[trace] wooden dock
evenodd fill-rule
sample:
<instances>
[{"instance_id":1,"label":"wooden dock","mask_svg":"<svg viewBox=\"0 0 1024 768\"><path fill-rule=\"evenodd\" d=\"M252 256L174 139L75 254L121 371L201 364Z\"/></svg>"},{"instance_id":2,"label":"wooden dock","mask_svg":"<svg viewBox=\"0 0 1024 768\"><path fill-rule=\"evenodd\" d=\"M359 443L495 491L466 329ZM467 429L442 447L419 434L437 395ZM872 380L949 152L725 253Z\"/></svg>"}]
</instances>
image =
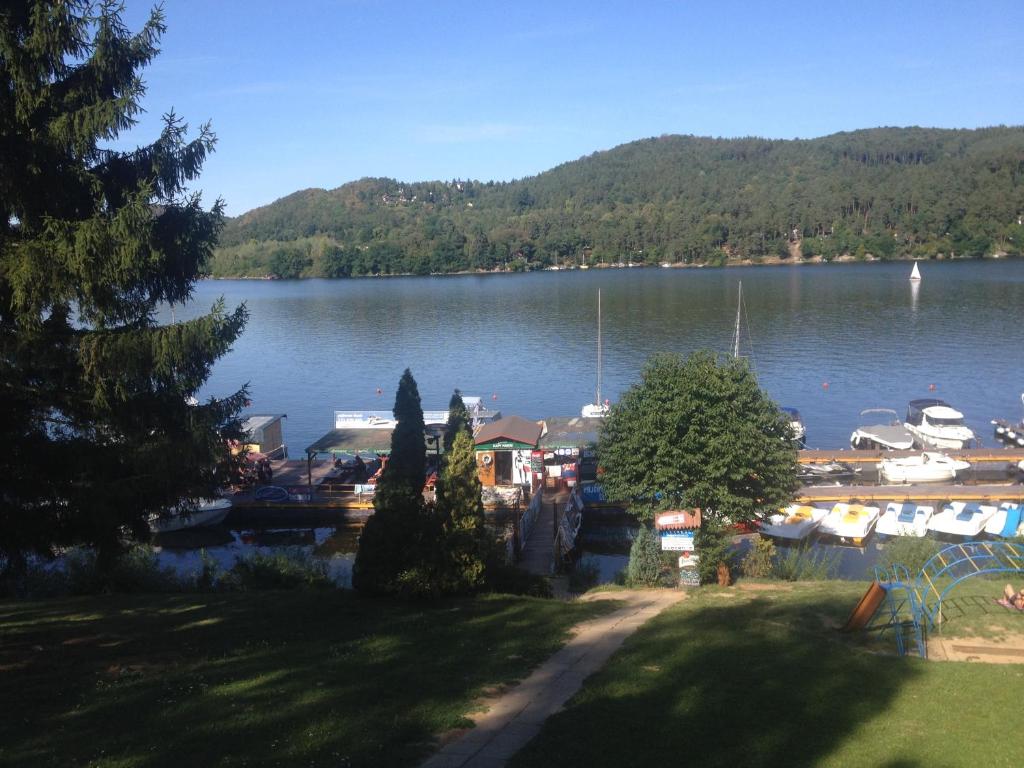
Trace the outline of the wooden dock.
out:
<instances>
[{"instance_id":1,"label":"wooden dock","mask_svg":"<svg viewBox=\"0 0 1024 768\"><path fill-rule=\"evenodd\" d=\"M853 464L876 464L884 458L896 458L920 455L922 450L893 451L841 449L842 450L828 450L806 449L798 452L798 461L802 464L826 463L835 461ZM974 448L955 451L942 451L948 456L973 463L985 463L996 462L1010 464L1016 464L1024 459L1024 449Z\"/></svg>"},{"instance_id":2,"label":"wooden dock","mask_svg":"<svg viewBox=\"0 0 1024 768\"><path fill-rule=\"evenodd\" d=\"M911 484L907 485L876 485L824 486L804 488L797 497L797 503L808 504L823 502L920 502L975 501L992 503L1009 502L1024 503L1024 485L1015 484L960 485L938 484Z\"/></svg>"}]
</instances>

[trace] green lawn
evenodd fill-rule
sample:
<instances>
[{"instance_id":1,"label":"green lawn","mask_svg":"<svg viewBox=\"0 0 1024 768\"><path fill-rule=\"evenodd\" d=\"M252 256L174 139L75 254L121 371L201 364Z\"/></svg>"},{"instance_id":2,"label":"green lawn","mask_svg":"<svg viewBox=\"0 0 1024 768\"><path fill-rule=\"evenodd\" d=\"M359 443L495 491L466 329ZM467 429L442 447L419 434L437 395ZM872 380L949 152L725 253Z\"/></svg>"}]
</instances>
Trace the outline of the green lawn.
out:
<instances>
[{"instance_id":1,"label":"green lawn","mask_svg":"<svg viewBox=\"0 0 1024 768\"><path fill-rule=\"evenodd\" d=\"M387 603L334 591L171 596L137 595L0 603L0 766L410 766L430 751L433 735L467 724L465 716L483 689L522 677L563 643L570 625L613 607L609 602L571 605L538 599L498 596L422 605Z\"/></svg>"},{"instance_id":2,"label":"green lawn","mask_svg":"<svg viewBox=\"0 0 1024 768\"><path fill-rule=\"evenodd\" d=\"M889 768L920 766L1012 766L1024 764L1024 739L1017 733L1024 693L1024 666L938 662L892 656L893 641L866 635L846 636L835 632L866 587L866 583L785 584L777 591L704 588L640 629L620 651L511 763L516 768L551 765L601 767L692 765L709 766L885 766ZM1024 616L1002 611L995 624L1024 635ZM959 622L965 630L987 619L970 612L970 601L962 601L971 620ZM952 617L942 633L959 631Z\"/></svg>"}]
</instances>

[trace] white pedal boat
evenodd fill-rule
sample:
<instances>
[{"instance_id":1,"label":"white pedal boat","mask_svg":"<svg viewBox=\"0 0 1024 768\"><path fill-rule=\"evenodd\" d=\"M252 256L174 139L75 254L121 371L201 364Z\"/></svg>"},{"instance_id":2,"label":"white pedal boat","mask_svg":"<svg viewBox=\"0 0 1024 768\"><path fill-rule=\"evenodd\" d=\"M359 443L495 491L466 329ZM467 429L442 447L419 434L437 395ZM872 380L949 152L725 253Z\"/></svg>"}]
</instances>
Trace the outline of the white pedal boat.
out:
<instances>
[{"instance_id":1,"label":"white pedal boat","mask_svg":"<svg viewBox=\"0 0 1024 768\"><path fill-rule=\"evenodd\" d=\"M819 525L829 512L826 510L811 506L794 504L788 506L760 523L760 530L761 534L769 537L792 540L803 540Z\"/></svg>"},{"instance_id":2,"label":"white pedal boat","mask_svg":"<svg viewBox=\"0 0 1024 768\"><path fill-rule=\"evenodd\" d=\"M1024 535L1024 506L1004 501L984 526L985 533L998 538L1012 538L1019 535Z\"/></svg>"},{"instance_id":3,"label":"white pedal boat","mask_svg":"<svg viewBox=\"0 0 1024 768\"><path fill-rule=\"evenodd\" d=\"M890 502L880 517L875 529L877 533L890 536L901 536L924 537L928 529L928 523L934 513L934 507L907 503Z\"/></svg>"},{"instance_id":4,"label":"white pedal boat","mask_svg":"<svg viewBox=\"0 0 1024 768\"><path fill-rule=\"evenodd\" d=\"M997 507L990 505L985 505L975 502L962 502L958 501L951 503L943 508L941 512L935 514L928 523L928 530L939 533L967 538L976 538L984 529L986 524L997 511Z\"/></svg>"},{"instance_id":5,"label":"white pedal boat","mask_svg":"<svg viewBox=\"0 0 1024 768\"><path fill-rule=\"evenodd\" d=\"M195 509L189 514L179 507L174 509L167 516L155 516L148 521L152 533L167 533L182 530L216 525L223 521L232 507L231 499L224 498L208 498L201 499Z\"/></svg>"},{"instance_id":6,"label":"white pedal boat","mask_svg":"<svg viewBox=\"0 0 1024 768\"><path fill-rule=\"evenodd\" d=\"M876 525L880 512L879 507L867 506L857 504L837 503L822 521L818 532L836 537L857 545L861 544L864 538L868 536Z\"/></svg>"},{"instance_id":7,"label":"white pedal boat","mask_svg":"<svg viewBox=\"0 0 1024 768\"><path fill-rule=\"evenodd\" d=\"M944 454L929 452L924 452L920 455L898 458L884 459L877 465L883 481L894 483L911 483L942 482L954 480L957 473L971 467L969 462L954 459Z\"/></svg>"}]
</instances>

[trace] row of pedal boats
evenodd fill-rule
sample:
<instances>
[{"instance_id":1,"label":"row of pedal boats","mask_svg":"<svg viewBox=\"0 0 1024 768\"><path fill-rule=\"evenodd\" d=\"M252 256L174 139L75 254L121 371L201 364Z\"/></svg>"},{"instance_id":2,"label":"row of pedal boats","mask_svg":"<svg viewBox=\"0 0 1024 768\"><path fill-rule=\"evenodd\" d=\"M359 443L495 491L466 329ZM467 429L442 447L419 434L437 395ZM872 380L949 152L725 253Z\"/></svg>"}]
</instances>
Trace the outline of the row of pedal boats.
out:
<instances>
[{"instance_id":1,"label":"row of pedal boats","mask_svg":"<svg viewBox=\"0 0 1024 768\"><path fill-rule=\"evenodd\" d=\"M937 512L934 506L895 502L888 503L883 511L880 507L839 502L828 509L807 505L791 505L768 517L760 526L760 533L773 538L801 541L814 532L859 546L873 531L879 535L923 537L930 532L954 538L973 539L985 534L998 539L1024 535L1024 505L1008 502L996 504L955 501L942 506Z\"/></svg>"}]
</instances>

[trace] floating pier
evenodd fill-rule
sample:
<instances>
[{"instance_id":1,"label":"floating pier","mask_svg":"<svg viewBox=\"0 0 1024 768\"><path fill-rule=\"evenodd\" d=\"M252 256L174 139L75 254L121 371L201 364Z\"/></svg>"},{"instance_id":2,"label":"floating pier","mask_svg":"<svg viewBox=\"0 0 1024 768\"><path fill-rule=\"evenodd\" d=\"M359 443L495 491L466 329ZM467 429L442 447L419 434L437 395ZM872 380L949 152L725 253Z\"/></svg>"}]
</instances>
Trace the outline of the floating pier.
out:
<instances>
[{"instance_id":1,"label":"floating pier","mask_svg":"<svg viewBox=\"0 0 1024 768\"><path fill-rule=\"evenodd\" d=\"M931 501L943 502L948 501L1007 502L1024 502L1024 486L1017 484L960 485L941 484L909 484L905 485L867 485L821 486L804 488L796 498L797 503L812 504L818 502L877 502L881 501L908 502Z\"/></svg>"},{"instance_id":2,"label":"floating pier","mask_svg":"<svg viewBox=\"0 0 1024 768\"><path fill-rule=\"evenodd\" d=\"M896 458L920 455L923 450L898 450L892 451L847 449L839 450L818 450L806 449L798 451L798 463L805 464L840 462L854 464L877 463L886 458ZM967 461L973 464L995 462L1016 464L1024 459L1024 449L1004 448L992 448L983 448L963 449L954 451L946 450L940 451L952 458Z\"/></svg>"}]
</instances>

